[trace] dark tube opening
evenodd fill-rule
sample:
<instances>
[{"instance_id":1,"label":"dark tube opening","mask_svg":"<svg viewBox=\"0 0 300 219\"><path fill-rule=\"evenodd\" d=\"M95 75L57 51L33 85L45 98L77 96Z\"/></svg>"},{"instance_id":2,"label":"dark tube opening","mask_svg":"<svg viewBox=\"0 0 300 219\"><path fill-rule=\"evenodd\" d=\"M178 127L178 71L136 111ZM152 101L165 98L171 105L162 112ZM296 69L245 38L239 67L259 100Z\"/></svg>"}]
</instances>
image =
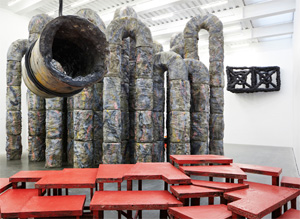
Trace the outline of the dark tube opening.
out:
<instances>
[{"instance_id":1,"label":"dark tube opening","mask_svg":"<svg viewBox=\"0 0 300 219\"><path fill-rule=\"evenodd\" d=\"M104 76L105 60L105 55L108 45L105 35L99 28L87 20L76 16L61 16L48 23L42 32L40 39L40 52L45 61L45 64L52 74L60 80L72 86L84 87L99 80Z\"/></svg>"}]
</instances>

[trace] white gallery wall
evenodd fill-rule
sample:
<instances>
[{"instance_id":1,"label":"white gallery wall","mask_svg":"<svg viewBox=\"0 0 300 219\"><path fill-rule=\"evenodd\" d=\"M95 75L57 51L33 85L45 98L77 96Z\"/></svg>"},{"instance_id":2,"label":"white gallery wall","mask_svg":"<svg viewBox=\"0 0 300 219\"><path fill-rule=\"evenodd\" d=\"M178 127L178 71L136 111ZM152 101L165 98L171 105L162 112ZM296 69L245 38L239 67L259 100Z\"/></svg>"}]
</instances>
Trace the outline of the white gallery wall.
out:
<instances>
[{"instance_id":1,"label":"white gallery wall","mask_svg":"<svg viewBox=\"0 0 300 219\"><path fill-rule=\"evenodd\" d=\"M20 16L6 10L0 8L0 25L1 29L0 38L0 71L1 75L0 82L0 140L0 154L5 154L6 140L6 78L6 66L7 52L9 47L12 42L18 39L28 39L28 29L27 31L29 20L27 17ZM26 93L27 87L22 82L22 115L23 119L22 124L22 136L23 152L27 152L27 114Z\"/></svg>"},{"instance_id":2,"label":"white gallery wall","mask_svg":"<svg viewBox=\"0 0 300 219\"><path fill-rule=\"evenodd\" d=\"M225 89L225 137L224 141L227 143L241 144L260 145L273 146L292 147L292 101L293 93L292 88L293 70L292 47L292 38L284 40L279 40L254 44L247 48L236 50L226 52L225 61L225 66L279 66L281 77L281 89L277 92L271 92L245 93L237 94L229 92ZM226 79L227 86L227 75L225 75Z\"/></svg>"},{"instance_id":3,"label":"white gallery wall","mask_svg":"<svg viewBox=\"0 0 300 219\"><path fill-rule=\"evenodd\" d=\"M294 18L294 25L293 46L293 67L294 71L293 76L292 82L293 80L293 144L297 160L298 170L300 169L300 1L296 1L296 10Z\"/></svg>"}]
</instances>

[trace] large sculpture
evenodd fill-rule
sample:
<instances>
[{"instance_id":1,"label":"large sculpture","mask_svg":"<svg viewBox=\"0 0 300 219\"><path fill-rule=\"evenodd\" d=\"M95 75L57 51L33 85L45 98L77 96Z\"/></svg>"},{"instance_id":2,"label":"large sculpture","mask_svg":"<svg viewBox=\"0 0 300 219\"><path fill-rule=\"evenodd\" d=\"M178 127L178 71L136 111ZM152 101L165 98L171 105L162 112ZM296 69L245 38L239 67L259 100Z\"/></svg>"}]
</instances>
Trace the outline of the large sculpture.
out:
<instances>
[{"instance_id":1,"label":"large sculpture","mask_svg":"<svg viewBox=\"0 0 300 219\"><path fill-rule=\"evenodd\" d=\"M68 16L53 19L45 15L34 16L29 25L30 35L29 40L17 41L17 48L13 43L10 50L18 50L18 57L12 60L8 55L7 132L7 159L20 159L21 151L21 115L20 108L11 106L15 102L20 104L20 87L21 75L20 61L27 50L27 65L23 73L25 82L32 92L28 90L29 122L29 161L40 161L46 158L46 167L60 167L64 161L78 168L91 167L106 163L163 162L165 157L164 138L164 129L167 129L167 154L223 154L223 131L224 127L223 116L223 88L224 84L223 73L223 45L222 24L214 15L198 16L191 19L182 33L171 38L171 51L163 53L161 44L152 41L150 29L138 19L135 11L130 7L116 9L113 21L106 28L100 17L93 10L84 9L77 12L78 17ZM208 30L210 35L210 71L199 61L197 46L198 33L201 28ZM88 25L93 36L90 40L87 34L78 33L76 28L81 27L81 23L83 28ZM84 45L91 45L91 54L85 53ZM81 40L68 39L72 34L83 39ZM75 44L79 50L70 50L69 44ZM68 18L78 24L75 28L68 22ZM36 60L44 61L45 66L41 66ZM53 45L43 36L53 40ZM76 63L81 62L80 69ZM42 78L47 77L48 83ZM46 73L39 70L46 69ZM53 54L49 53L52 47ZM35 55L40 54L42 59Z\"/></svg>"}]
</instances>

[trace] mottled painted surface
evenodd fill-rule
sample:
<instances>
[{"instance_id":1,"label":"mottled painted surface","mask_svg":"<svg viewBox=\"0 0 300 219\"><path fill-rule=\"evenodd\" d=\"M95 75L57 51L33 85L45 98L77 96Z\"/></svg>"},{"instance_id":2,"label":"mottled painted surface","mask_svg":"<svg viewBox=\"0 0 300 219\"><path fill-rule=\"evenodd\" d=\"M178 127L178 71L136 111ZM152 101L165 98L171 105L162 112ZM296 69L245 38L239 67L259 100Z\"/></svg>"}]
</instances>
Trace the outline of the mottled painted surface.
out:
<instances>
[{"instance_id":1,"label":"mottled painted surface","mask_svg":"<svg viewBox=\"0 0 300 219\"><path fill-rule=\"evenodd\" d=\"M7 87L6 104L6 108L7 110L16 111L20 111L21 109L21 87L19 86L9 86Z\"/></svg>"},{"instance_id":2,"label":"mottled painted surface","mask_svg":"<svg viewBox=\"0 0 300 219\"><path fill-rule=\"evenodd\" d=\"M45 137L40 136L36 135L34 136L29 136L28 139L28 155L29 161L35 162L44 161L45 159L45 147L46 149L45 141Z\"/></svg>"},{"instance_id":3,"label":"mottled painted surface","mask_svg":"<svg viewBox=\"0 0 300 219\"><path fill-rule=\"evenodd\" d=\"M5 149L7 153L6 156L7 156L7 160L16 160L21 159L22 152L22 148L21 135L7 135L6 140L6 149Z\"/></svg>"},{"instance_id":4,"label":"mottled painted surface","mask_svg":"<svg viewBox=\"0 0 300 219\"><path fill-rule=\"evenodd\" d=\"M153 126L152 115L152 111L136 111L135 114L135 141L138 142L144 142L146 143L153 142Z\"/></svg>"},{"instance_id":5,"label":"mottled painted surface","mask_svg":"<svg viewBox=\"0 0 300 219\"><path fill-rule=\"evenodd\" d=\"M45 99L41 97L36 95L32 92L29 90L27 90L27 100L28 108L29 112L31 110L35 111L40 110L45 110Z\"/></svg>"},{"instance_id":6,"label":"mottled painted surface","mask_svg":"<svg viewBox=\"0 0 300 219\"><path fill-rule=\"evenodd\" d=\"M49 139L62 139L62 132L63 128L61 124L62 124L62 111L56 110L47 110L46 113L46 138Z\"/></svg>"},{"instance_id":7,"label":"mottled painted surface","mask_svg":"<svg viewBox=\"0 0 300 219\"><path fill-rule=\"evenodd\" d=\"M94 111L94 115L93 120L94 120L93 124L94 134L94 139L103 139L103 112L101 111Z\"/></svg>"},{"instance_id":8,"label":"mottled painted surface","mask_svg":"<svg viewBox=\"0 0 300 219\"><path fill-rule=\"evenodd\" d=\"M95 139L93 140L94 152L94 158L93 160L94 162L93 166L97 167L100 166L98 165L103 163L102 159L103 153L102 144L103 146L103 140L101 139Z\"/></svg>"},{"instance_id":9,"label":"mottled painted surface","mask_svg":"<svg viewBox=\"0 0 300 219\"><path fill-rule=\"evenodd\" d=\"M152 162L152 149L154 145L154 143L135 143L135 161L138 162Z\"/></svg>"},{"instance_id":10,"label":"mottled painted surface","mask_svg":"<svg viewBox=\"0 0 300 219\"><path fill-rule=\"evenodd\" d=\"M113 110L120 109L121 99L121 81L119 78L115 77L106 77L104 78L103 97L103 109L108 110Z\"/></svg>"},{"instance_id":11,"label":"mottled painted surface","mask_svg":"<svg viewBox=\"0 0 300 219\"><path fill-rule=\"evenodd\" d=\"M21 111L7 111L6 114L6 131L8 135L19 135L21 134L22 120Z\"/></svg>"},{"instance_id":12,"label":"mottled painted surface","mask_svg":"<svg viewBox=\"0 0 300 219\"><path fill-rule=\"evenodd\" d=\"M93 140L93 111L91 110L75 110L73 111L74 131L74 138L75 140L84 141L89 141Z\"/></svg>"},{"instance_id":13,"label":"mottled painted surface","mask_svg":"<svg viewBox=\"0 0 300 219\"><path fill-rule=\"evenodd\" d=\"M151 79L145 79L141 78L135 80L134 91L134 97L135 97L134 101L135 105L134 109L137 111L148 110L152 110L153 108L153 80Z\"/></svg>"},{"instance_id":14,"label":"mottled painted surface","mask_svg":"<svg viewBox=\"0 0 300 219\"><path fill-rule=\"evenodd\" d=\"M107 143L121 142L121 111L119 110L104 110L103 115L103 120L104 124L103 129L104 142Z\"/></svg>"},{"instance_id":15,"label":"mottled painted surface","mask_svg":"<svg viewBox=\"0 0 300 219\"><path fill-rule=\"evenodd\" d=\"M95 25L99 27L99 29L103 32L105 32L105 25L103 21L99 16L97 12L91 9L89 9L85 8L80 10L76 13L77 15L86 19Z\"/></svg>"},{"instance_id":16,"label":"mottled painted surface","mask_svg":"<svg viewBox=\"0 0 300 219\"><path fill-rule=\"evenodd\" d=\"M103 164L117 164L121 163L122 159L121 148L121 143L103 143Z\"/></svg>"},{"instance_id":17,"label":"mottled painted surface","mask_svg":"<svg viewBox=\"0 0 300 219\"><path fill-rule=\"evenodd\" d=\"M93 101L92 101L94 97L93 96L94 92L93 91L93 86L92 86L84 88L84 89L79 93L73 96L73 100L74 106L73 104L74 109L79 110L92 110L93 108Z\"/></svg>"},{"instance_id":18,"label":"mottled painted surface","mask_svg":"<svg viewBox=\"0 0 300 219\"><path fill-rule=\"evenodd\" d=\"M57 167L61 167L62 165L62 153L63 149L62 140L60 139L52 139L46 138L46 159L45 166L46 168Z\"/></svg>"},{"instance_id":19,"label":"mottled painted surface","mask_svg":"<svg viewBox=\"0 0 300 219\"><path fill-rule=\"evenodd\" d=\"M45 121L46 115L45 111L28 111L28 132L29 136L40 136L45 135ZM31 143L32 145L35 143ZM30 139L29 140L30 142Z\"/></svg>"},{"instance_id":20,"label":"mottled painted surface","mask_svg":"<svg viewBox=\"0 0 300 219\"><path fill-rule=\"evenodd\" d=\"M7 86L21 86L21 80L22 82L21 73L21 62L19 61L7 61L6 76Z\"/></svg>"},{"instance_id":21,"label":"mottled painted surface","mask_svg":"<svg viewBox=\"0 0 300 219\"><path fill-rule=\"evenodd\" d=\"M74 143L74 147L73 151L74 155L73 166L75 168L83 168L92 167L93 165L93 142L91 141L76 141L75 139Z\"/></svg>"},{"instance_id":22,"label":"mottled painted surface","mask_svg":"<svg viewBox=\"0 0 300 219\"><path fill-rule=\"evenodd\" d=\"M186 142L190 142L190 114L191 113L187 112L174 111L169 113L169 117L170 121L169 126L169 137L171 142L175 143Z\"/></svg>"},{"instance_id":23,"label":"mottled painted surface","mask_svg":"<svg viewBox=\"0 0 300 219\"><path fill-rule=\"evenodd\" d=\"M194 141L199 141L206 142L208 141L209 129L209 113L203 112L195 112L191 113L191 140Z\"/></svg>"},{"instance_id":24,"label":"mottled painted surface","mask_svg":"<svg viewBox=\"0 0 300 219\"><path fill-rule=\"evenodd\" d=\"M152 162L164 162L164 151L165 153L164 145L164 141L158 141L154 142L154 144L152 152Z\"/></svg>"},{"instance_id":25,"label":"mottled painted surface","mask_svg":"<svg viewBox=\"0 0 300 219\"><path fill-rule=\"evenodd\" d=\"M187 113L190 109L191 94L190 85L190 84L188 80L172 80L174 81L170 81L170 97L169 95L170 103L170 110L173 111L187 111Z\"/></svg>"},{"instance_id":26,"label":"mottled painted surface","mask_svg":"<svg viewBox=\"0 0 300 219\"><path fill-rule=\"evenodd\" d=\"M170 155L174 154L181 155L189 155L190 153L190 143L170 143L169 148L169 153Z\"/></svg>"}]
</instances>

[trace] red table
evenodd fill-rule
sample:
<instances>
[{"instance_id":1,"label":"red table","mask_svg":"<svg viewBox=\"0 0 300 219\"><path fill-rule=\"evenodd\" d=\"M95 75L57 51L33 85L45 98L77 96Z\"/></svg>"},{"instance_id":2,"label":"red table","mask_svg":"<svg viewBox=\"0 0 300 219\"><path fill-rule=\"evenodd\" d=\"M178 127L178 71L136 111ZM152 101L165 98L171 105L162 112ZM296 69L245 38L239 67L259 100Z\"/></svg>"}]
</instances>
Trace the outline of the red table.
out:
<instances>
[{"instance_id":1,"label":"red table","mask_svg":"<svg viewBox=\"0 0 300 219\"><path fill-rule=\"evenodd\" d=\"M97 181L99 184L100 189L98 190L103 190L103 183L108 182L117 182L119 192L121 189L121 183L123 180L127 180L127 190L130 191L132 190L132 180L138 180L138 190L142 190L142 180L161 180L161 179L165 181L165 190L169 189L168 188L168 184L190 184L191 179L180 171L175 167L169 163L139 163L135 164L100 164L99 169L97 175ZM130 217L130 210L128 214Z\"/></svg>"},{"instance_id":2,"label":"red table","mask_svg":"<svg viewBox=\"0 0 300 219\"><path fill-rule=\"evenodd\" d=\"M300 178L295 177L291 177L283 176L281 180L281 185L282 187L286 187L300 189ZM296 201L298 200L293 200L291 204L292 208L296 209L297 204ZM285 204L284 207L284 211L287 211L287 204Z\"/></svg>"},{"instance_id":3,"label":"red table","mask_svg":"<svg viewBox=\"0 0 300 219\"><path fill-rule=\"evenodd\" d=\"M9 182L9 178L0 178L0 193L4 192L6 190L12 186L12 184L13 183Z\"/></svg>"},{"instance_id":4,"label":"red table","mask_svg":"<svg viewBox=\"0 0 300 219\"><path fill-rule=\"evenodd\" d=\"M218 165L214 166L180 166L179 169L183 172L188 175L197 175L201 176L218 177L226 178L231 179L238 179L239 183L243 183L243 179L247 179L247 175L238 167L233 165Z\"/></svg>"},{"instance_id":5,"label":"red table","mask_svg":"<svg viewBox=\"0 0 300 219\"><path fill-rule=\"evenodd\" d=\"M19 214L24 205L34 196L38 196L38 190L36 189L10 189L3 193L0 197L1 217L4 218L20 218Z\"/></svg>"},{"instance_id":6,"label":"red table","mask_svg":"<svg viewBox=\"0 0 300 219\"><path fill-rule=\"evenodd\" d=\"M231 212L227 210L227 206L222 204L220 205L213 205L199 206L179 207L170 207L168 210L169 214L175 218L176 219L180 218L181 219L193 219L197 218L218 219L230 219L232 215L232 213Z\"/></svg>"},{"instance_id":7,"label":"red table","mask_svg":"<svg viewBox=\"0 0 300 219\"><path fill-rule=\"evenodd\" d=\"M280 186L279 185L279 179L280 175L282 172L282 168L275 167L261 166L257 165L247 164L234 163L234 165L236 165L242 169L245 172L257 174L268 175L272 177L272 185Z\"/></svg>"},{"instance_id":8,"label":"red table","mask_svg":"<svg viewBox=\"0 0 300 219\"><path fill-rule=\"evenodd\" d=\"M91 199L90 208L93 212L94 218L103 217L103 211L106 210L139 210L164 210L166 211L169 207L173 207L182 206L183 204L167 191L96 191L92 200Z\"/></svg>"},{"instance_id":9,"label":"red table","mask_svg":"<svg viewBox=\"0 0 300 219\"><path fill-rule=\"evenodd\" d=\"M67 188L65 189L74 188L90 188L91 199L93 195L93 189L95 188L96 180L96 176L98 169L96 168L89 168L79 169L75 168L73 169L65 169L57 174L50 174L46 175L35 184L35 188L40 189L56 189Z\"/></svg>"},{"instance_id":10,"label":"red table","mask_svg":"<svg viewBox=\"0 0 300 219\"><path fill-rule=\"evenodd\" d=\"M13 186L13 188L17 188L17 185L20 181L22 184L21 188L26 188L26 182L36 182L38 181L45 176L49 174L58 174L62 171L60 170L39 170L37 171L33 170L31 171L20 171L9 178L10 182L12 182Z\"/></svg>"},{"instance_id":11,"label":"red table","mask_svg":"<svg viewBox=\"0 0 300 219\"><path fill-rule=\"evenodd\" d=\"M181 166L184 164L200 164L204 163L217 164L229 164L233 162L233 159L225 157L221 155L170 155L170 159L173 165L176 163L180 165Z\"/></svg>"},{"instance_id":12,"label":"red table","mask_svg":"<svg viewBox=\"0 0 300 219\"><path fill-rule=\"evenodd\" d=\"M281 186L285 187L294 188L300 189L300 178L296 177L291 177L283 176L281 180Z\"/></svg>"},{"instance_id":13,"label":"red table","mask_svg":"<svg viewBox=\"0 0 300 219\"><path fill-rule=\"evenodd\" d=\"M27 202L22 208L19 215L20 218L51 217L75 217L78 219L82 216L85 199L85 195L73 195L71 196L35 196L30 198Z\"/></svg>"},{"instance_id":14,"label":"red table","mask_svg":"<svg viewBox=\"0 0 300 219\"><path fill-rule=\"evenodd\" d=\"M189 206L188 202L190 197L191 199L191 205L200 205L200 198L204 197L208 197L209 199L209 203L210 205L214 204L214 197L219 196L221 197L224 193L220 190L213 189L202 187L191 185L180 185L178 186L172 186L170 187L170 191L182 202L183 202L185 206Z\"/></svg>"},{"instance_id":15,"label":"red table","mask_svg":"<svg viewBox=\"0 0 300 219\"><path fill-rule=\"evenodd\" d=\"M284 204L300 195L300 190L297 189L281 187L263 184L251 182L244 182L249 185L249 189L244 189L226 193L225 192L224 197L232 202L227 205L229 210L233 212L233 218L237 218L239 215L244 217L256 219L261 218L270 213L273 212L272 219L280 216L281 212L281 208Z\"/></svg>"}]
</instances>

